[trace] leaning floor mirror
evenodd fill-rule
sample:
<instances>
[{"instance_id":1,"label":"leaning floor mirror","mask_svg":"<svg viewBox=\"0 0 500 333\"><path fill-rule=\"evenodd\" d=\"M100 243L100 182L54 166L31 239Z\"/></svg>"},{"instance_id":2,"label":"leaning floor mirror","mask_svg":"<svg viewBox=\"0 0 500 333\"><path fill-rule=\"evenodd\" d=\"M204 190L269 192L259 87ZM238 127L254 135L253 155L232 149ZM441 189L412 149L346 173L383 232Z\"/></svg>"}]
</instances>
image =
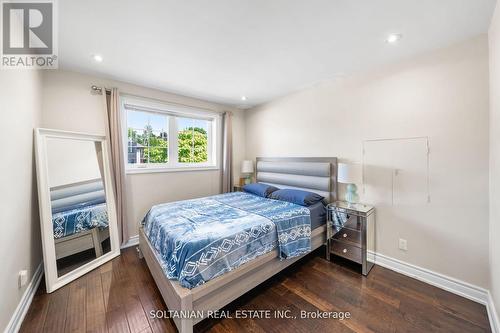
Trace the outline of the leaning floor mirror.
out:
<instances>
[{"instance_id":1,"label":"leaning floor mirror","mask_svg":"<svg viewBox=\"0 0 500 333\"><path fill-rule=\"evenodd\" d=\"M49 293L57 289L92 270L120 254L114 195L112 188L110 161L105 137L101 136L46 129L35 129L37 175L46 288Z\"/></svg>"}]
</instances>

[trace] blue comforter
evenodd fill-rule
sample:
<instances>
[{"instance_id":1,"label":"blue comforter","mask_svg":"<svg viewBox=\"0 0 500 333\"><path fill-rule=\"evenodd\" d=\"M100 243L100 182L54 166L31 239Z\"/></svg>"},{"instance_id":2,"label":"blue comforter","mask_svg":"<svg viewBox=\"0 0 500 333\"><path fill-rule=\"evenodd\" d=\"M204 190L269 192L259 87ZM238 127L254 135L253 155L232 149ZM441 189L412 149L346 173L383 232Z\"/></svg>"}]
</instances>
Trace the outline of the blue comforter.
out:
<instances>
[{"instance_id":1,"label":"blue comforter","mask_svg":"<svg viewBox=\"0 0 500 333\"><path fill-rule=\"evenodd\" d=\"M203 198L163 204L152 207L142 222L145 234L156 251L164 272L169 279L177 279L185 288L193 288L236 268L260 255L270 252L278 246L281 260L301 255L311 250L311 230L310 213L307 208L287 202L269 199L242 192L236 192Z\"/></svg>"},{"instance_id":2,"label":"blue comforter","mask_svg":"<svg viewBox=\"0 0 500 333\"><path fill-rule=\"evenodd\" d=\"M52 217L54 238L57 239L97 227L104 228L108 226L107 206L105 202L97 205L91 205L84 207L68 210L56 213L54 213Z\"/></svg>"}]
</instances>

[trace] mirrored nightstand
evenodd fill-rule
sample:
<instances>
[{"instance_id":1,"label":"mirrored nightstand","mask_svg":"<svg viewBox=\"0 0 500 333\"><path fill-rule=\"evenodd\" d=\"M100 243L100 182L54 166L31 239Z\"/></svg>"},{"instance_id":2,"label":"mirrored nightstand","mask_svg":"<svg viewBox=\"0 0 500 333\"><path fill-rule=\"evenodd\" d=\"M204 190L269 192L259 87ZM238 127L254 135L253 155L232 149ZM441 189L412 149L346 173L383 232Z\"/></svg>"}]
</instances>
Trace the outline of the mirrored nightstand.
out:
<instances>
[{"instance_id":1,"label":"mirrored nightstand","mask_svg":"<svg viewBox=\"0 0 500 333\"><path fill-rule=\"evenodd\" d=\"M375 263L368 261L368 252L374 253L375 247L375 209L373 206L361 204L349 204L346 202L338 201L327 206L327 240L326 259L329 260L331 255L338 256L354 262L360 264L362 269L362 273L366 277Z\"/></svg>"},{"instance_id":2,"label":"mirrored nightstand","mask_svg":"<svg viewBox=\"0 0 500 333\"><path fill-rule=\"evenodd\" d=\"M233 188L232 192L242 192L243 190L243 186L241 185L234 185Z\"/></svg>"}]
</instances>

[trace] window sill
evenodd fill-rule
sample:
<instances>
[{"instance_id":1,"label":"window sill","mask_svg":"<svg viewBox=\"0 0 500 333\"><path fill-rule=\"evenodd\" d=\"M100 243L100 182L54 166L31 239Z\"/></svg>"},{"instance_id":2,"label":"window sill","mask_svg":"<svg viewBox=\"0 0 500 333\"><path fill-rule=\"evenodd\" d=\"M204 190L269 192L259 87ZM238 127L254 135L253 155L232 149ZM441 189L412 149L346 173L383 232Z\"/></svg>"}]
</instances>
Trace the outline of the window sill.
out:
<instances>
[{"instance_id":1,"label":"window sill","mask_svg":"<svg viewBox=\"0 0 500 333\"><path fill-rule=\"evenodd\" d=\"M209 171L216 171L220 169L219 167L215 166L208 166L204 167L190 167L168 168L136 168L126 169L125 174L138 174L157 173L161 173L182 172L186 172Z\"/></svg>"}]
</instances>

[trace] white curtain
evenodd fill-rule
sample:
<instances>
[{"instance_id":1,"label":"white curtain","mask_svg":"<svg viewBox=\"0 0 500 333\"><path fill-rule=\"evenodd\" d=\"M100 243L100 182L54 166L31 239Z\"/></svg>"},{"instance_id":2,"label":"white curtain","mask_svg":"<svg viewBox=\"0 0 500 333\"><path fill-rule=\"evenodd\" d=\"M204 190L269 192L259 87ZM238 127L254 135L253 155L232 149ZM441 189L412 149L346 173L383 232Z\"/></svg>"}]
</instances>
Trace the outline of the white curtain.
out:
<instances>
[{"instance_id":1,"label":"white curtain","mask_svg":"<svg viewBox=\"0 0 500 333\"><path fill-rule=\"evenodd\" d=\"M221 187L221 192L224 193L231 192L233 185L232 154L232 113L228 111L223 114L222 123L223 132L222 143L222 164Z\"/></svg>"}]
</instances>

